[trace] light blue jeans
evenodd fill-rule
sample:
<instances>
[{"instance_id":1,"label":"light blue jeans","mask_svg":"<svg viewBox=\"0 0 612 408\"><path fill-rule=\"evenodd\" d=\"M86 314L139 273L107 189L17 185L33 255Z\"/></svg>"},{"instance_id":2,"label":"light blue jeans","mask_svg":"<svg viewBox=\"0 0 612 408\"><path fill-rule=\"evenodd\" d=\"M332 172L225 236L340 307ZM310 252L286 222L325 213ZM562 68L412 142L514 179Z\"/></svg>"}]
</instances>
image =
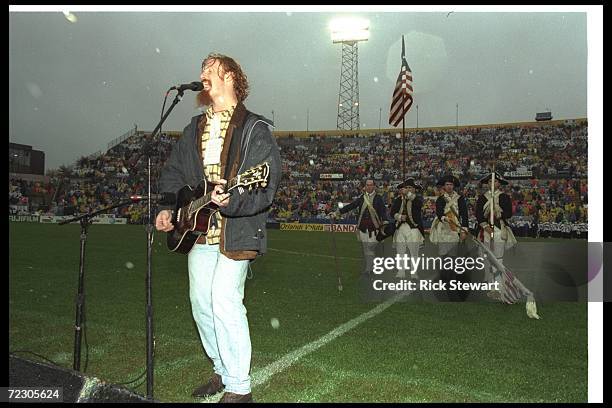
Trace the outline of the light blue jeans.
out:
<instances>
[{"instance_id":1,"label":"light blue jeans","mask_svg":"<svg viewBox=\"0 0 612 408\"><path fill-rule=\"evenodd\" d=\"M218 245L195 244L188 256L189 284L192 313L197 326L204 349L213 362L215 373L220 374L227 393L246 394L251 392L250 378L249 374L251 358L251 344L246 309L243 304L245 282L249 260L233 260L220 253Z\"/></svg>"}]
</instances>

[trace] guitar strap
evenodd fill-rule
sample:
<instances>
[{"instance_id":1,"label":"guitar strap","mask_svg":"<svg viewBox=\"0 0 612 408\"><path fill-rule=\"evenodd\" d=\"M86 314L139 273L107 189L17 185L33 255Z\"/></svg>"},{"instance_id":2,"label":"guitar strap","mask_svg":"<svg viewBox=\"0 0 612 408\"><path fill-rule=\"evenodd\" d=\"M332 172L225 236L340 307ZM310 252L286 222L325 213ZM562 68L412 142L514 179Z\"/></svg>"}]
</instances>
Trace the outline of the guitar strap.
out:
<instances>
[{"instance_id":1,"label":"guitar strap","mask_svg":"<svg viewBox=\"0 0 612 408\"><path fill-rule=\"evenodd\" d=\"M228 132L232 130L232 136L229 150L227 159L227 163L225 167L225 171L223 177L225 180L229 180L233 168L236 167L237 172L239 150L242 142L243 134L243 127L236 127L232 128L230 123L228 128Z\"/></svg>"},{"instance_id":2,"label":"guitar strap","mask_svg":"<svg viewBox=\"0 0 612 408\"><path fill-rule=\"evenodd\" d=\"M242 143L244 126L234 126L232 121L230 121L226 133L226 137L231 136L231 140L224 172L222 176L225 180L229 180L231 178L231 174L237 174L240 150L240 147ZM219 228L216 216L211 216L212 222L215 228ZM250 111L246 113L250 116ZM245 119L244 123L246 123ZM231 135L229 135L230 131Z\"/></svg>"}]
</instances>

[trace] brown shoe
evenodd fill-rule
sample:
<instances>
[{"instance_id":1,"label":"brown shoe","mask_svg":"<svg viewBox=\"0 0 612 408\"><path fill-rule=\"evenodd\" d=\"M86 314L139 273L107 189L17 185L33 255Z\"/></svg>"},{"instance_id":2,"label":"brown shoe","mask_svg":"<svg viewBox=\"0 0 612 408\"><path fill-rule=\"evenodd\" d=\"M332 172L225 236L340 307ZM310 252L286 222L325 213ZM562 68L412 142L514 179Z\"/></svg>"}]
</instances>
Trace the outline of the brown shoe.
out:
<instances>
[{"instance_id":1,"label":"brown shoe","mask_svg":"<svg viewBox=\"0 0 612 408\"><path fill-rule=\"evenodd\" d=\"M250 393L244 395L232 393L230 392L225 392L219 402L222 403L249 403L253 402L252 394Z\"/></svg>"},{"instance_id":2,"label":"brown shoe","mask_svg":"<svg viewBox=\"0 0 612 408\"><path fill-rule=\"evenodd\" d=\"M213 395L221 391L224 387L220 374L214 373L210 380L206 383L195 389L192 394L193 397L205 397Z\"/></svg>"}]
</instances>

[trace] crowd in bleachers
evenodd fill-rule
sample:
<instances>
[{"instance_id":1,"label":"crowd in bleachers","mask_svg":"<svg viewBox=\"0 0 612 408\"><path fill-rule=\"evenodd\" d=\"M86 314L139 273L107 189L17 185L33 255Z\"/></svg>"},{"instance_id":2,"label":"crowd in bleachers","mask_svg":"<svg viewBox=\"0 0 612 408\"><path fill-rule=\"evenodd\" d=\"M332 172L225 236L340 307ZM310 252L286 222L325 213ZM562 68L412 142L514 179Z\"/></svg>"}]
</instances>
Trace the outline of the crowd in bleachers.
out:
<instances>
[{"instance_id":1,"label":"crowd in bleachers","mask_svg":"<svg viewBox=\"0 0 612 408\"><path fill-rule=\"evenodd\" d=\"M9 178L9 214L28 214L31 207L30 204L30 199L33 197L52 197L56 191L53 183L47 183L39 181L34 181L24 180L20 178Z\"/></svg>"},{"instance_id":2,"label":"crowd in bleachers","mask_svg":"<svg viewBox=\"0 0 612 408\"><path fill-rule=\"evenodd\" d=\"M433 218L436 182L443 174L454 173L462 183L460 190L468 199L471 214L479 189L477 180L491 169L494 161L496 171L509 174L510 183L505 190L512 196L514 214L536 223L586 223L588 202L587 169L587 124L583 121L569 121L558 124L539 124L504 127L480 127L413 130L406 133L406 177L415 177L424 187L424 219L427 227ZM337 203L349 203L361 193L361 183L367 178L373 178L385 202L390 206L402 177L402 141L399 133L387 131L371 135L333 136L312 133L309 137L284 136L276 138L281 151L283 177L269 215L270 221L329 222L328 213L337 208ZM41 207L44 213L66 215L96 210L112 205L134 194L146 194L147 161L142 148L149 139L140 131L100 156L81 158L70 168L52 172L50 182L45 185L9 179L9 204L34 205L28 198L34 189L46 197L54 197L50 204ZM155 180L176 139L163 134L151 142L152 179ZM145 209L143 205L133 205L110 211L117 216L127 218L134 223L141 223ZM348 213L340 222L354 222L357 214Z\"/></svg>"},{"instance_id":3,"label":"crowd in bleachers","mask_svg":"<svg viewBox=\"0 0 612 408\"><path fill-rule=\"evenodd\" d=\"M433 185L441 175L450 172L460 175L462 180L468 180L475 174L486 172L495 158L497 172L530 170L534 178L543 178L563 176L570 178L581 177L586 178L588 166L587 161L587 135L586 122L546 126L524 126L489 128L467 128L432 130L408 132L406 136L407 174ZM293 178L311 175L314 181L319 173L343 173L346 179L361 179L368 176L385 181L400 180L402 171L401 134L388 132L369 136L335 137L314 134L307 138L279 138L283 161Z\"/></svg>"},{"instance_id":4,"label":"crowd in bleachers","mask_svg":"<svg viewBox=\"0 0 612 408\"><path fill-rule=\"evenodd\" d=\"M536 222L581 223L587 220L588 193L587 182L587 122L577 123L570 122L565 124L490 128L468 128L416 131L406 135L406 176L416 178L423 186L425 225L432 222L437 194L435 183L443 174L452 173L458 176L462 183L460 190L468 199L471 211L479 190L477 179L491 170L493 161L499 173L513 172L514 178L506 190L512 196L514 215L533 217ZM271 214L271 218L289 221L325 222L325 215L338 202L348 203L360 195L360 182L367 178L376 180L378 191L388 205L392 202L402 175L402 140L398 133L381 133L374 137L358 136L329 137L315 134L305 138L289 137L278 139L283 163L283 182L275 200ZM330 174L342 177L341 181L321 180ZM355 214L346 214L344 222L354 222Z\"/></svg>"},{"instance_id":5,"label":"crowd in bleachers","mask_svg":"<svg viewBox=\"0 0 612 408\"><path fill-rule=\"evenodd\" d=\"M30 212L57 215L66 215L81 214L99 210L129 199L130 195L144 195L147 190L147 175L148 159L144 147L151 140L141 132L131 136L102 155L81 158L73 165L49 172L51 177L49 185L54 191L50 205L38 205L30 200ZM159 171L170 152L175 139L161 133L150 144L150 151L153 187ZM118 217L124 217L134 223L140 223L146 211L143 205L135 204L108 211ZM11 191L23 183L17 179L9 179L9 201L11 201Z\"/></svg>"}]
</instances>

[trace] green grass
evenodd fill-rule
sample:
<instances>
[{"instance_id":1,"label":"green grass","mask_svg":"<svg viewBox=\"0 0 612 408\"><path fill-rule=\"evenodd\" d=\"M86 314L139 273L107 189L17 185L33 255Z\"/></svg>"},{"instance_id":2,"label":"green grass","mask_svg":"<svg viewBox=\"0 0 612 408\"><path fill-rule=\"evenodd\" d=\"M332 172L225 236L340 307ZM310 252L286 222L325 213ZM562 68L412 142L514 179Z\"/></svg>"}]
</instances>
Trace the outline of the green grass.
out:
<instances>
[{"instance_id":1,"label":"green grass","mask_svg":"<svg viewBox=\"0 0 612 408\"><path fill-rule=\"evenodd\" d=\"M587 308L585 303L551 303L538 305L542 320L527 319L522 305L399 302L305 357L252 391L259 402L328 401L412 402L519 401L571 402L587 400ZM252 264L253 277L247 281L245 292L253 350L252 374L273 362L376 306L360 302L357 292L357 278L361 264L361 250L353 234L335 234L344 288L340 294L337 290L331 236L327 233L269 231L269 253ZM94 225L89 228L85 269L88 358L87 374L114 384L136 378L146 367L145 299L146 233L142 226ZM28 350L45 356L65 367L72 368L75 312L74 299L77 291L80 227L27 223L10 223L9 320L9 350ZM164 235L156 233L153 257L153 291L155 342L155 398L162 401L193 402L191 391L209 377L213 370L203 351L190 311L186 256L168 252ZM281 327L273 330L269 319L278 318ZM143 383L135 390L144 395L147 389ZM81 369L85 364L85 348L83 344Z\"/></svg>"}]
</instances>

